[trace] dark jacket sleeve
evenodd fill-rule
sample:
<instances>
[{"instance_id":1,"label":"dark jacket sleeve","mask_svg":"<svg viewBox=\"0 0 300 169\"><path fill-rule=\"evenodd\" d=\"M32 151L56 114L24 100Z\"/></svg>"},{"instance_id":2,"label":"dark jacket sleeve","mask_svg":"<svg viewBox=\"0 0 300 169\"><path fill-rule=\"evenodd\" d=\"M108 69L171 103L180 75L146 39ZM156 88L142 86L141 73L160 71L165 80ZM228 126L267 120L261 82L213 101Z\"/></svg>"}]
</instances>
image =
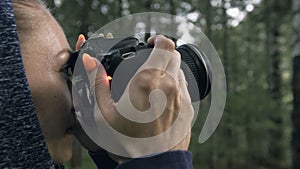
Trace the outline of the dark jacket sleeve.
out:
<instances>
[{"instance_id":1,"label":"dark jacket sleeve","mask_svg":"<svg viewBox=\"0 0 300 169\"><path fill-rule=\"evenodd\" d=\"M89 154L93 160L96 165L98 169L115 169L115 168L118 164L118 163L111 159L105 150L101 150L96 152L90 152L89 150Z\"/></svg>"},{"instance_id":2,"label":"dark jacket sleeve","mask_svg":"<svg viewBox=\"0 0 300 169\"><path fill-rule=\"evenodd\" d=\"M0 168L38 168L45 169L54 167L47 149L42 132L39 126L38 118L37 118L25 75L19 45L11 0L1 0L0 3L0 153Z\"/></svg>"},{"instance_id":3,"label":"dark jacket sleeve","mask_svg":"<svg viewBox=\"0 0 300 169\"><path fill-rule=\"evenodd\" d=\"M192 155L190 152L186 151L171 151L153 156L133 159L123 163L115 168L116 169L192 169ZM94 154L90 154L95 162L95 165L96 163L98 169L114 169L114 168L116 164L114 162L112 166L108 164L112 164L110 161L112 159L107 159L107 154L99 153L92 153Z\"/></svg>"}]
</instances>

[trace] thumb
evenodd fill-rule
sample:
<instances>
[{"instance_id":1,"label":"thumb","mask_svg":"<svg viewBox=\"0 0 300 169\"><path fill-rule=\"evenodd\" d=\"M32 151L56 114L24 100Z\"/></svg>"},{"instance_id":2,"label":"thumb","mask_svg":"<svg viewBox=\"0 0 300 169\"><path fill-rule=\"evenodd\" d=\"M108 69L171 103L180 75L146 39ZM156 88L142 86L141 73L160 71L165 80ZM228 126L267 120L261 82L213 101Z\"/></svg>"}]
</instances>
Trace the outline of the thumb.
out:
<instances>
[{"instance_id":1,"label":"thumb","mask_svg":"<svg viewBox=\"0 0 300 169\"><path fill-rule=\"evenodd\" d=\"M93 58L89 55L85 53L82 57L83 63L86 70L87 71L90 83L92 85L91 88L94 89L96 98L97 100L98 106L100 106L100 108L107 107L109 102L111 102L111 95L109 82L106 71L102 65L97 59Z\"/></svg>"},{"instance_id":2,"label":"thumb","mask_svg":"<svg viewBox=\"0 0 300 169\"><path fill-rule=\"evenodd\" d=\"M83 63L86 70L88 74L93 73L91 72L97 68L97 64L99 64L88 54L84 53L82 57Z\"/></svg>"}]
</instances>

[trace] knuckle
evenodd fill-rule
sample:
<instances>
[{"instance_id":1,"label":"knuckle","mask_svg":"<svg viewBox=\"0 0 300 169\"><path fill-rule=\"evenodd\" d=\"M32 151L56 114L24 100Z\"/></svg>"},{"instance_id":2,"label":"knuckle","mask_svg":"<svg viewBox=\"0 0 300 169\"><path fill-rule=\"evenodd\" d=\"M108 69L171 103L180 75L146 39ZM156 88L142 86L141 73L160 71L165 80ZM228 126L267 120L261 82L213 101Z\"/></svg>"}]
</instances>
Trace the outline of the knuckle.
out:
<instances>
[{"instance_id":1,"label":"knuckle","mask_svg":"<svg viewBox=\"0 0 300 169\"><path fill-rule=\"evenodd\" d=\"M179 87L174 78L172 78L172 76L166 73L165 72L162 76L162 71L160 70L152 69L148 69L142 71L136 75L133 81L139 88L147 92L149 92L155 89L160 89L169 97L176 97L179 93Z\"/></svg>"},{"instance_id":2,"label":"knuckle","mask_svg":"<svg viewBox=\"0 0 300 169\"><path fill-rule=\"evenodd\" d=\"M161 82L162 82L161 84L161 88L165 91L166 95L173 97L174 96L178 95L179 91L179 89L177 83L174 81L176 80L170 77L168 77L164 78Z\"/></svg>"},{"instance_id":3,"label":"knuckle","mask_svg":"<svg viewBox=\"0 0 300 169\"><path fill-rule=\"evenodd\" d=\"M175 44L171 39L167 38L166 37L162 35L158 35L157 39L156 40L155 45L159 48L164 49L170 51L176 50L175 49Z\"/></svg>"},{"instance_id":4,"label":"knuckle","mask_svg":"<svg viewBox=\"0 0 300 169\"><path fill-rule=\"evenodd\" d=\"M135 78L134 81L138 87L143 89L146 90L152 90L156 88L157 88L158 84L157 70L150 69L146 69L138 73Z\"/></svg>"}]
</instances>

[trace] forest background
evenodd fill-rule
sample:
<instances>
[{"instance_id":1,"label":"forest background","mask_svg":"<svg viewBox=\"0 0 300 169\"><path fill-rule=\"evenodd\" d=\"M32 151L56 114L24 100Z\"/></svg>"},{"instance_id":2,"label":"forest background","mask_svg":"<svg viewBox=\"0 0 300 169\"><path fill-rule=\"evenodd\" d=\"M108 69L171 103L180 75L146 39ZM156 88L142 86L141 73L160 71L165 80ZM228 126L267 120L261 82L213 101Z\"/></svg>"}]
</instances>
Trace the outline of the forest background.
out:
<instances>
[{"instance_id":1,"label":"forest background","mask_svg":"<svg viewBox=\"0 0 300 169\"><path fill-rule=\"evenodd\" d=\"M200 28L210 40L216 49L223 64L226 75L227 87L227 98L225 110L219 126L209 140L200 144L198 140L199 134L203 126L203 118L198 118L192 130L192 137L190 149L193 153L193 164L195 169L254 169L300 169L300 63L300 0L164 0L141 0L137 1L129 0L45 0L55 17L61 24L71 45L75 46L77 36L81 33L88 37L102 26L123 16L140 12L161 12L184 17L189 22ZM82 168L95 168L84 149L74 142L74 155L67 168L77 169ZM209 106L209 101L205 101L204 105ZM205 118L205 112L199 116Z\"/></svg>"}]
</instances>

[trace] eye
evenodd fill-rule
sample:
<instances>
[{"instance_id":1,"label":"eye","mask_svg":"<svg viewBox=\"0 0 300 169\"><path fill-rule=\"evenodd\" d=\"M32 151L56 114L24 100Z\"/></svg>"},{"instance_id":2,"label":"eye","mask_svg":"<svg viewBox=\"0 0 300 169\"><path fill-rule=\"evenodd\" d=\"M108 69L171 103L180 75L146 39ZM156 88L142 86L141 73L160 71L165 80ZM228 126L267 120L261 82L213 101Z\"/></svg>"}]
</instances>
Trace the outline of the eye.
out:
<instances>
[{"instance_id":1,"label":"eye","mask_svg":"<svg viewBox=\"0 0 300 169\"><path fill-rule=\"evenodd\" d=\"M72 69L70 65L68 64L64 65L60 70L60 72L64 73L68 78L69 81L72 77Z\"/></svg>"},{"instance_id":2,"label":"eye","mask_svg":"<svg viewBox=\"0 0 300 169\"><path fill-rule=\"evenodd\" d=\"M69 64L65 64L67 65L64 65L60 71L64 76L64 77L66 80L68 88L71 92L72 88L72 70L70 65Z\"/></svg>"},{"instance_id":3,"label":"eye","mask_svg":"<svg viewBox=\"0 0 300 169\"><path fill-rule=\"evenodd\" d=\"M69 52L69 57L68 61L64 64L60 70L60 72L61 72L68 76L68 80L71 80L73 75L73 71L72 70L74 69L76 61L78 56L77 52Z\"/></svg>"},{"instance_id":4,"label":"eye","mask_svg":"<svg viewBox=\"0 0 300 169\"><path fill-rule=\"evenodd\" d=\"M79 75L75 75L74 76L73 71L75 68L76 61L78 57L79 51L75 51L77 52L70 53L70 57L66 64L62 66L62 69L61 67L60 72L62 72L67 78L68 85L77 85L75 84L79 81L82 81L82 77Z\"/></svg>"},{"instance_id":5,"label":"eye","mask_svg":"<svg viewBox=\"0 0 300 169\"><path fill-rule=\"evenodd\" d=\"M69 64L65 64L60 70L61 74L62 72L66 78L66 79L68 83L68 85L72 85L71 84L75 85L78 81L82 81L82 80L81 76L76 75L78 76L76 76L74 75L72 70L75 68L71 67L73 66Z\"/></svg>"}]
</instances>

